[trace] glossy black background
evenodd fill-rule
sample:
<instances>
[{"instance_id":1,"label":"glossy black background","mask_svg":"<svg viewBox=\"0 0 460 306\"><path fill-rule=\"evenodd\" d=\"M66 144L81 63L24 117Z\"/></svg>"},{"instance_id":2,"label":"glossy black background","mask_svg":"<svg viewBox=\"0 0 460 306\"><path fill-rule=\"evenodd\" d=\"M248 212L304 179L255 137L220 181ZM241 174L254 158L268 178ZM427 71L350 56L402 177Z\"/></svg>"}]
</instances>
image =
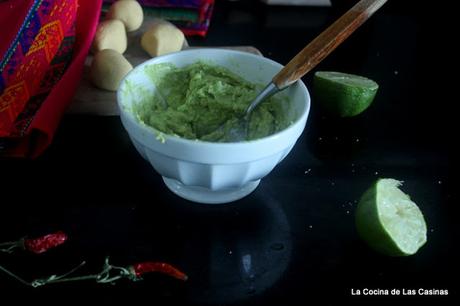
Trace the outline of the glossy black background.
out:
<instances>
[{"instance_id":1,"label":"glossy black background","mask_svg":"<svg viewBox=\"0 0 460 306\"><path fill-rule=\"evenodd\" d=\"M458 254L454 245L458 242L457 192L453 170L453 146L457 138L452 120L454 99L447 101L439 85L445 76L433 73L425 43L436 37L422 25L423 16L408 3L389 2L369 21L314 70L342 71L366 76L380 83L380 90L372 106L359 117L339 120L326 114L315 101L310 75L303 79L312 92L312 107L306 129L291 153L261 184L249 197L231 204L216 206L194 204L173 195L164 185L161 179L135 151L117 117L65 116L52 145L43 156L34 161L0 160L0 242L28 235L39 235L62 228L71 238L64 246L39 256L20 253L13 256L0 254L0 264L28 279L67 271L83 260L88 264L80 273L97 273L105 256L110 255L113 264L124 265L147 260L168 261L182 268L191 277L185 284L161 275L149 275L141 282L134 283L123 281L114 286L90 283L57 284L37 289L27 288L0 273L0 296L8 300L15 299L51 303L96 303L107 304L121 301L129 304L236 305L328 305L386 303L411 305L420 304L452 305L458 294ZM218 0L207 39L189 38L191 46L253 45L265 55L284 64L340 14L350 1L341 1L333 8L266 7L254 1L227 2ZM373 253L357 236L353 218L356 201L377 177L390 177L405 181L403 188L422 209L428 225L428 242L414 257L390 258ZM351 289L393 289L447 289L450 297L357 297L351 295ZM249 257L252 266L246 273L243 264Z\"/></svg>"}]
</instances>

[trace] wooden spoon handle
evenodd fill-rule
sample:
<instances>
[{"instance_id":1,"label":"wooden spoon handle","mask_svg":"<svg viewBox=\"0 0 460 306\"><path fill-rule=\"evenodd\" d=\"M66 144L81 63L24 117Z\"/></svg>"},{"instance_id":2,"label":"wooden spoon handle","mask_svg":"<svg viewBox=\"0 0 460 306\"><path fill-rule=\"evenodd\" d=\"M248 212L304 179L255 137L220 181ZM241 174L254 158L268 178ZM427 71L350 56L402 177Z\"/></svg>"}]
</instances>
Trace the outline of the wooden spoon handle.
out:
<instances>
[{"instance_id":1,"label":"wooden spoon handle","mask_svg":"<svg viewBox=\"0 0 460 306\"><path fill-rule=\"evenodd\" d=\"M275 85L281 90L295 82L317 65L361 25L388 0L361 0L312 41L289 62L272 80Z\"/></svg>"}]
</instances>

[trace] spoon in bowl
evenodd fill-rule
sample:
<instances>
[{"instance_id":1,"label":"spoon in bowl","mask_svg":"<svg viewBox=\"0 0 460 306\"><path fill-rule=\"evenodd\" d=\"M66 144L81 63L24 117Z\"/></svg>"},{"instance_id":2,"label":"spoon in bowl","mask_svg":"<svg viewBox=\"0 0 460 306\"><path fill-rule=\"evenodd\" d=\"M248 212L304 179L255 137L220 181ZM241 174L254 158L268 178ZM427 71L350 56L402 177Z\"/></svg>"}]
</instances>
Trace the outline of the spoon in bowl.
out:
<instances>
[{"instance_id":1,"label":"spoon in bowl","mask_svg":"<svg viewBox=\"0 0 460 306\"><path fill-rule=\"evenodd\" d=\"M235 128L230 131L230 138L236 141L246 139L251 114L258 105L274 94L286 88L297 81L318 64L346 39L361 25L375 13L387 0L361 0L306 46L279 72L274 76L272 80L258 95L250 104L247 108L243 116L238 123Z\"/></svg>"}]
</instances>

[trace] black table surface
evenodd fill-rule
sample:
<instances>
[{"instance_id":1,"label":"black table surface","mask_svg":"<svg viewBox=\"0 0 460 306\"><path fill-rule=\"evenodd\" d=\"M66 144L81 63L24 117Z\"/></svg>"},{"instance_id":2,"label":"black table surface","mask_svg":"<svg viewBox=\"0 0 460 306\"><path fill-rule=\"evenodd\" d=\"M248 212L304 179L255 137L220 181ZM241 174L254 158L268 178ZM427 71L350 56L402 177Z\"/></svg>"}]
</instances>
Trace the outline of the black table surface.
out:
<instances>
[{"instance_id":1,"label":"black table surface","mask_svg":"<svg viewBox=\"0 0 460 306\"><path fill-rule=\"evenodd\" d=\"M38 288L27 287L0 272L0 298L32 299L43 302L81 302L106 304L122 301L130 303L197 305L321 305L391 303L449 305L457 296L458 254L453 246L458 239L458 223L454 207L457 196L451 171L453 132L449 107L433 102L433 96L424 80L426 71L421 68L420 26L418 16L398 1L388 3L315 69L340 71L366 76L378 82L381 87L371 107L359 116L340 120L325 113L315 101L311 73L302 79L312 92L312 108L305 130L292 151L261 183L255 191L244 199L224 205L201 205L179 198L166 188L161 178L136 151L117 117L70 115L64 117L52 145L42 156L33 161L15 160L0 160L0 202L1 206L0 241L10 241L26 235L36 236L62 229L70 236L67 243L44 254L36 255L20 252L12 255L0 253L0 265L28 280L67 272L83 260L87 264L75 274L96 273L107 255L114 265L123 266L150 260L170 262L190 275L185 283L160 274L147 274L141 282L120 281L113 285L85 282L54 284ZM257 47L264 55L284 64L340 14L344 8L268 7L254 1L217 1L208 37L188 39L191 46L216 46L249 45ZM354 222L356 204L363 192L379 177L392 178L404 181L403 189L418 205L426 218L428 242L415 255L401 258L386 257L373 252L358 237ZM448 296L401 295L420 288L447 290ZM390 295L352 295L365 289L388 289ZM399 289L401 296L391 296L391 289Z\"/></svg>"}]
</instances>

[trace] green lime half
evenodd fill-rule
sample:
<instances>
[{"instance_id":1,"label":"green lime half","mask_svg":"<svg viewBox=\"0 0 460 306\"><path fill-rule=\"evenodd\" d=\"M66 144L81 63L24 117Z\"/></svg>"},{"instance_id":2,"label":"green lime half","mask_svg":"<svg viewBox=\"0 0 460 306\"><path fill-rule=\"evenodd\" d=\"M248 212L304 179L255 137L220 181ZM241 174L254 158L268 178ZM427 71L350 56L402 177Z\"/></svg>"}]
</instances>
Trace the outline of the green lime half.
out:
<instances>
[{"instance_id":1,"label":"green lime half","mask_svg":"<svg viewBox=\"0 0 460 306\"><path fill-rule=\"evenodd\" d=\"M313 84L315 96L324 107L331 112L341 117L348 117L355 116L366 110L373 101L379 87L376 82L367 78L357 75L328 71L319 71L314 74Z\"/></svg>"},{"instance_id":2,"label":"green lime half","mask_svg":"<svg viewBox=\"0 0 460 306\"><path fill-rule=\"evenodd\" d=\"M404 193L398 188L402 183L394 179L379 179L364 193L357 207L356 216L356 226L359 234L367 243L371 247L377 251L386 255L395 256L406 256L415 254L422 245L424 245L427 239L426 235L427 229L424 218L420 210L416 204L410 200L409 196Z\"/></svg>"}]
</instances>

